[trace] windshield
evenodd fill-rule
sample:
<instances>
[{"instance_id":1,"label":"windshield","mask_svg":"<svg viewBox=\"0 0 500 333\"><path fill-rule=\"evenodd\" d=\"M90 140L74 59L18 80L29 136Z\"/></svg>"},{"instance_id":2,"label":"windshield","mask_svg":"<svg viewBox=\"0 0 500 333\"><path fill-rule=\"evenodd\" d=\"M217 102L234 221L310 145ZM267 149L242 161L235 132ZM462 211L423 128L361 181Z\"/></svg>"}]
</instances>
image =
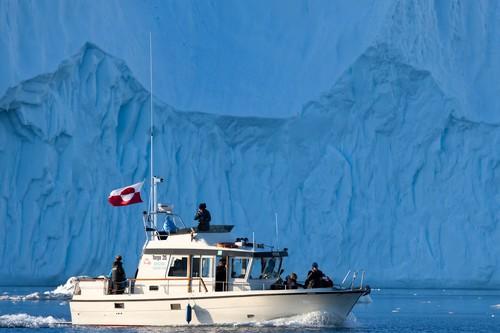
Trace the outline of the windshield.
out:
<instances>
[{"instance_id":1,"label":"windshield","mask_svg":"<svg viewBox=\"0 0 500 333\"><path fill-rule=\"evenodd\" d=\"M282 257L269 257L267 258L254 258L249 278L252 279L267 279L278 278L282 262Z\"/></svg>"}]
</instances>

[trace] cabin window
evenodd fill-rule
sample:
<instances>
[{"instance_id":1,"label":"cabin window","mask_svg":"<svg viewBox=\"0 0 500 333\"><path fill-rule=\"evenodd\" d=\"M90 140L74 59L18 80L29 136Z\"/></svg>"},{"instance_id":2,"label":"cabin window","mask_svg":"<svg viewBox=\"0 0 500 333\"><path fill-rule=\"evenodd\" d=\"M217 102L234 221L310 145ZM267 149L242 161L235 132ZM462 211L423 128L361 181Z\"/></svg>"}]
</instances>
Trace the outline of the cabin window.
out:
<instances>
[{"instance_id":1,"label":"cabin window","mask_svg":"<svg viewBox=\"0 0 500 333\"><path fill-rule=\"evenodd\" d=\"M249 277L251 279L260 279L262 274L262 269L261 264L262 258L253 258L252 266L251 269Z\"/></svg>"},{"instance_id":2,"label":"cabin window","mask_svg":"<svg viewBox=\"0 0 500 333\"><path fill-rule=\"evenodd\" d=\"M192 277L199 277L201 272L201 277L211 277L211 257L193 257L192 260Z\"/></svg>"},{"instance_id":3,"label":"cabin window","mask_svg":"<svg viewBox=\"0 0 500 333\"><path fill-rule=\"evenodd\" d=\"M187 257L173 256L171 260L170 268L169 269L168 276L173 277L186 277L187 275L187 263L188 259Z\"/></svg>"},{"instance_id":4,"label":"cabin window","mask_svg":"<svg viewBox=\"0 0 500 333\"><path fill-rule=\"evenodd\" d=\"M249 259L247 258L241 258L235 257L237 258L231 258L231 277L234 278L244 278L246 274L248 266L248 263Z\"/></svg>"},{"instance_id":5,"label":"cabin window","mask_svg":"<svg viewBox=\"0 0 500 333\"><path fill-rule=\"evenodd\" d=\"M212 264L212 258L210 257L202 257L201 267L202 277L210 277L212 276L211 272L213 271L211 270Z\"/></svg>"},{"instance_id":6,"label":"cabin window","mask_svg":"<svg viewBox=\"0 0 500 333\"><path fill-rule=\"evenodd\" d=\"M200 275L200 257L193 257L192 260L192 277L199 277Z\"/></svg>"}]
</instances>

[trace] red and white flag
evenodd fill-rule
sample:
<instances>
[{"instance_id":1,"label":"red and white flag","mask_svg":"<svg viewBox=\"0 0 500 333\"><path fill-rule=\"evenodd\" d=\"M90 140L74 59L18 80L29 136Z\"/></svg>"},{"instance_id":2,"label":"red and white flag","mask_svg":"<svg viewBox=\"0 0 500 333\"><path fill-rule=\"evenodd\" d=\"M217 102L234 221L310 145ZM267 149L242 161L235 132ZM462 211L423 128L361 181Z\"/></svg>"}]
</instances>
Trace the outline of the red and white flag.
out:
<instances>
[{"instance_id":1,"label":"red and white flag","mask_svg":"<svg viewBox=\"0 0 500 333\"><path fill-rule=\"evenodd\" d=\"M136 203L139 203L143 202L140 195L140 191L142 187L144 182L140 182L135 184L114 190L110 194L108 200L111 205L116 206L124 206Z\"/></svg>"}]
</instances>

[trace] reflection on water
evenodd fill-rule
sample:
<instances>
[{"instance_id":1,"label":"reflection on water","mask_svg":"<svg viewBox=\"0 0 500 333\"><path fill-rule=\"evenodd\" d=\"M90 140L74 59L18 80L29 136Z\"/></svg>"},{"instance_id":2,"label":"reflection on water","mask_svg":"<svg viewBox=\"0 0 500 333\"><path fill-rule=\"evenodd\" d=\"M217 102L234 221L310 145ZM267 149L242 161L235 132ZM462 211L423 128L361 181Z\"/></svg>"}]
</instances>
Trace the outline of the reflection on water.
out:
<instances>
[{"instance_id":1,"label":"reflection on water","mask_svg":"<svg viewBox=\"0 0 500 333\"><path fill-rule=\"evenodd\" d=\"M55 295L49 288L8 288L2 287L0 291L0 328L15 329L19 331L29 331L37 329L53 332L120 332L223 333L263 332L267 333L304 332L404 332L500 332L500 291L470 290L373 290L371 297L374 302L359 304L354 308L354 312L343 325L334 325L326 313L310 313L299 316L249 324L213 326L187 326L154 328L146 327L75 327L70 324L69 304L64 297L25 297L29 295Z\"/></svg>"}]
</instances>

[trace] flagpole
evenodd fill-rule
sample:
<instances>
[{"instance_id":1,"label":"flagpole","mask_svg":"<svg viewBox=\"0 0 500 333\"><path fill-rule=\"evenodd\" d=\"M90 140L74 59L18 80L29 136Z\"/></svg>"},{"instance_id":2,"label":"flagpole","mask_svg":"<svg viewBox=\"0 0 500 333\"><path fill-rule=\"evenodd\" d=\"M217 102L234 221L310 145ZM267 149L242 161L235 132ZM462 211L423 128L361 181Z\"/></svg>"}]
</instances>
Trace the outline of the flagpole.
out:
<instances>
[{"instance_id":1,"label":"flagpole","mask_svg":"<svg viewBox=\"0 0 500 333\"><path fill-rule=\"evenodd\" d=\"M156 194L154 188L154 167L153 163L154 159L154 148L153 117L153 74L152 51L152 35L150 31L149 36L149 49L150 71L150 183L150 203L151 201L150 211L153 215L153 219L154 227L157 228L157 221L155 212L156 198Z\"/></svg>"},{"instance_id":2,"label":"flagpole","mask_svg":"<svg viewBox=\"0 0 500 333\"><path fill-rule=\"evenodd\" d=\"M276 248L279 249L279 242L278 225L278 215L276 211L275 214L275 224L276 240Z\"/></svg>"}]
</instances>

